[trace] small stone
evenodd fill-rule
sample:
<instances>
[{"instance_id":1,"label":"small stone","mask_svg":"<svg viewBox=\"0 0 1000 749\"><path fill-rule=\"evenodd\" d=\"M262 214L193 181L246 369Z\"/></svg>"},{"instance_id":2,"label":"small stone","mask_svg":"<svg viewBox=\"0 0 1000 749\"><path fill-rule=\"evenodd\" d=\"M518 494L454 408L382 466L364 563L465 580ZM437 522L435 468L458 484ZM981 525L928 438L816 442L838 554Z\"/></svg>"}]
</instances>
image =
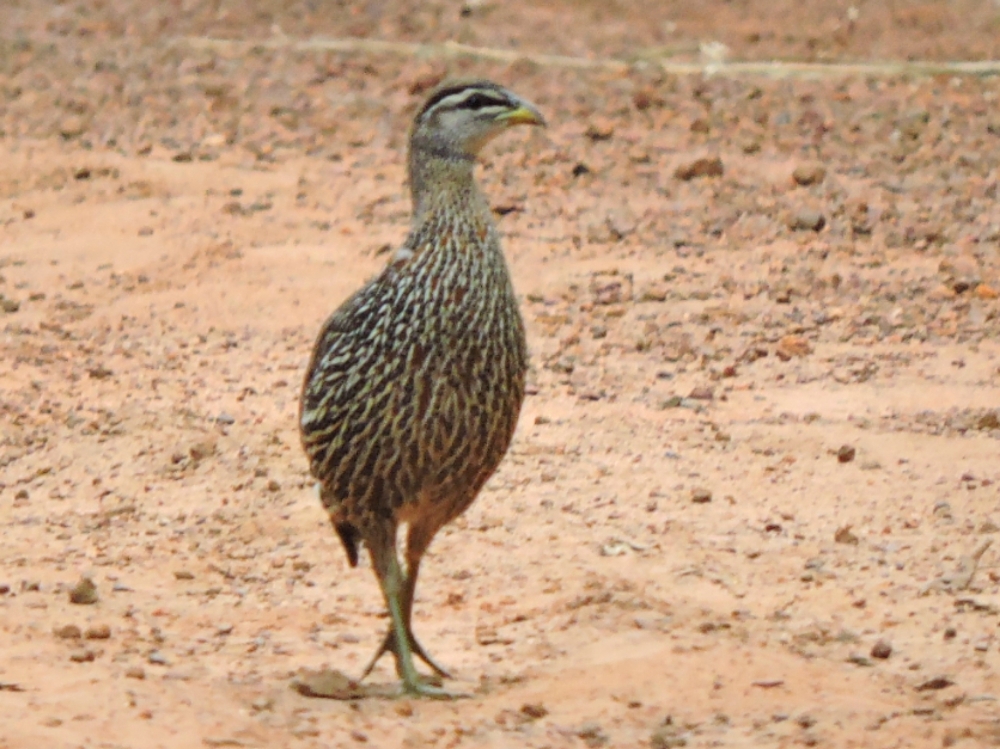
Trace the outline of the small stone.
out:
<instances>
[{"instance_id":1,"label":"small stone","mask_svg":"<svg viewBox=\"0 0 1000 749\"><path fill-rule=\"evenodd\" d=\"M216 454L217 450L217 445L212 440L207 440L196 443L189 448L188 453L192 461L197 463ZM183 460L183 455L180 459Z\"/></svg>"},{"instance_id":2,"label":"small stone","mask_svg":"<svg viewBox=\"0 0 1000 749\"><path fill-rule=\"evenodd\" d=\"M856 450L853 446L844 444L837 451L837 460L841 463L848 463L854 460L856 454Z\"/></svg>"},{"instance_id":3,"label":"small stone","mask_svg":"<svg viewBox=\"0 0 1000 749\"><path fill-rule=\"evenodd\" d=\"M917 691L941 690L953 685L955 682L950 678L946 676L939 676L927 680L923 682L916 687Z\"/></svg>"},{"instance_id":4,"label":"small stone","mask_svg":"<svg viewBox=\"0 0 1000 749\"><path fill-rule=\"evenodd\" d=\"M147 226L141 227L138 231L138 236L144 237L151 236L154 232L153 228Z\"/></svg>"},{"instance_id":5,"label":"small stone","mask_svg":"<svg viewBox=\"0 0 1000 749\"><path fill-rule=\"evenodd\" d=\"M820 183L823 181L826 175L826 168L819 164L804 164L796 167L792 174L793 179L799 186L808 186Z\"/></svg>"},{"instance_id":6,"label":"small stone","mask_svg":"<svg viewBox=\"0 0 1000 749\"><path fill-rule=\"evenodd\" d=\"M71 603L81 605L89 605L97 603L99 599L96 586L90 578L82 576L75 586L69 591L69 599Z\"/></svg>"},{"instance_id":7,"label":"small stone","mask_svg":"<svg viewBox=\"0 0 1000 749\"><path fill-rule=\"evenodd\" d=\"M267 490L270 492L276 492L280 490L281 486L279 482L274 479L269 479L267 486Z\"/></svg>"},{"instance_id":8,"label":"small stone","mask_svg":"<svg viewBox=\"0 0 1000 749\"><path fill-rule=\"evenodd\" d=\"M651 734L649 742L651 749L673 749L677 747L684 747L688 744L687 740L680 732L679 727L670 723L659 727Z\"/></svg>"},{"instance_id":9,"label":"small stone","mask_svg":"<svg viewBox=\"0 0 1000 749\"><path fill-rule=\"evenodd\" d=\"M614 135L614 125L613 121L607 118L597 118L589 123L585 135L593 141L603 141L608 140Z\"/></svg>"},{"instance_id":10,"label":"small stone","mask_svg":"<svg viewBox=\"0 0 1000 749\"><path fill-rule=\"evenodd\" d=\"M980 416L976 423L976 428L979 430L990 430L1000 428L1000 411L993 410L995 411L990 411Z\"/></svg>"},{"instance_id":11,"label":"small stone","mask_svg":"<svg viewBox=\"0 0 1000 749\"><path fill-rule=\"evenodd\" d=\"M597 722L589 722L582 725L577 732L577 736L582 739L586 745L592 749L606 745L610 739Z\"/></svg>"},{"instance_id":12,"label":"small stone","mask_svg":"<svg viewBox=\"0 0 1000 749\"><path fill-rule=\"evenodd\" d=\"M698 504L710 503L712 499L712 492L704 488L694 488L691 493L692 502Z\"/></svg>"},{"instance_id":13,"label":"small stone","mask_svg":"<svg viewBox=\"0 0 1000 749\"><path fill-rule=\"evenodd\" d=\"M176 580L193 580L195 577L193 573L187 570L178 570L173 573Z\"/></svg>"},{"instance_id":14,"label":"small stone","mask_svg":"<svg viewBox=\"0 0 1000 749\"><path fill-rule=\"evenodd\" d=\"M6 298L0 295L0 308L4 313L11 314L17 312L20 308L20 303L15 300Z\"/></svg>"},{"instance_id":15,"label":"small stone","mask_svg":"<svg viewBox=\"0 0 1000 749\"><path fill-rule=\"evenodd\" d=\"M882 660L888 659L892 653L892 646L886 639L879 639L873 646L870 653L871 657Z\"/></svg>"},{"instance_id":16,"label":"small stone","mask_svg":"<svg viewBox=\"0 0 1000 749\"><path fill-rule=\"evenodd\" d=\"M803 357L812 352L812 348L808 340L802 336L788 335L781 338L776 348L775 354L783 361L788 361L795 357Z\"/></svg>"},{"instance_id":17,"label":"small stone","mask_svg":"<svg viewBox=\"0 0 1000 749\"><path fill-rule=\"evenodd\" d=\"M88 648L84 648L73 652L70 656L70 661L79 663L90 662L96 660L96 653L92 650Z\"/></svg>"},{"instance_id":18,"label":"small stone","mask_svg":"<svg viewBox=\"0 0 1000 749\"><path fill-rule=\"evenodd\" d=\"M158 650L154 650L149 653L147 657L148 662L155 665L168 665L169 663L168 659Z\"/></svg>"},{"instance_id":19,"label":"small stone","mask_svg":"<svg viewBox=\"0 0 1000 749\"><path fill-rule=\"evenodd\" d=\"M82 633L79 627L74 624L68 624L54 629L55 636L62 639L79 639L82 637Z\"/></svg>"},{"instance_id":20,"label":"small stone","mask_svg":"<svg viewBox=\"0 0 1000 749\"><path fill-rule=\"evenodd\" d=\"M125 673L126 678L130 678L140 680L144 680L146 677L145 670L140 666L135 665L128 668Z\"/></svg>"},{"instance_id":21,"label":"small stone","mask_svg":"<svg viewBox=\"0 0 1000 749\"><path fill-rule=\"evenodd\" d=\"M81 116L77 115L70 115L62 119L59 126L59 132L62 137L67 140L77 137L85 131L86 124Z\"/></svg>"},{"instance_id":22,"label":"small stone","mask_svg":"<svg viewBox=\"0 0 1000 749\"><path fill-rule=\"evenodd\" d=\"M664 285L657 283L653 283L646 287L639 293L639 302L662 302L666 301L668 294L668 290Z\"/></svg>"},{"instance_id":23,"label":"small stone","mask_svg":"<svg viewBox=\"0 0 1000 749\"><path fill-rule=\"evenodd\" d=\"M994 300L1000 297L1000 292L985 283L979 283L974 290L974 294L979 298L985 300Z\"/></svg>"},{"instance_id":24,"label":"small stone","mask_svg":"<svg viewBox=\"0 0 1000 749\"><path fill-rule=\"evenodd\" d=\"M111 638L111 630L109 625L105 624L99 624L88 627L84 634L85 638L89 640L105 640Z\"/></svg>"},{"instance_id":25,"label":"small stone","mask_svg":"<svg viewBox=\"0 0 1000 749\"><path fill-rule=\"evenodd\" d=\"M520 709L521 714L533 720L539 719L548 715L548 710L542 703L524 703Z\"/></svg>"},{"instance_id":26,"label":"small stone","mask_svg":"<svg viewBox=\"0 0 1000 749\"><path fill-rule=\"evenodd\" d=\"M675 178L684 181L689 181L695 178L708 177L721 177L724 173L724 168L723 163L720 157L717 156L713 157L703 157L677 167L674 173Z\"/></svg>"},{"instance_id":27,"label":"small stone","mask_svg":"<svg viewBox=\"0 0 1000 749\"><path fill-rule=\"evenodd\" d=\"M231 415L226 412L223 412L218 415L216 420L218 424L227 425L231 425L235 423L235 418Z\"/></svg>"},{"instance_id":28,"label":"small stone","mask_svg":"<svg viewBox=\"0 0 1000 749\"><path fill-rule=\"evenodd\" d=\"M835 542L844 544L855 545L859 544L859 539L851 530L852 526L848 524L837 529L834 538Z\"/></svg>"},{"instance_id":29,"label":"small stone","mask_svg":"<svg viewBox=\"0 0 1000 749\"><path fill-rule=\"evenodd\" d=\"M697 400L710 401L714 399L714 391L712 388L704 386L699 386L692 389L688 397L693 400Z\"/></svg>"},{"instance_id":30,"label":"small stone","mask_svg":"<svg viewBox=\"0 0 1000 749\"><path fill-rule=\"evenodd\" d=\"M316 671L302 669L292 681L292 688L304 696L342 700L350 700L363 696L363 689L354 681L339 671L327 669Z\"/></svg>"},{"instance_id":31,"label":"small stone","mask_svg":"<svg viewBox=\"0 0 1000 749\"><path fill-rule=\"evenodd\" d=\"M814 209L804 208L795 212L789 220L789 228L796 231L803 231L807 230L817 232L821 231L826 226L826 219L820 211Z\"/></svg>"}]
</instances>

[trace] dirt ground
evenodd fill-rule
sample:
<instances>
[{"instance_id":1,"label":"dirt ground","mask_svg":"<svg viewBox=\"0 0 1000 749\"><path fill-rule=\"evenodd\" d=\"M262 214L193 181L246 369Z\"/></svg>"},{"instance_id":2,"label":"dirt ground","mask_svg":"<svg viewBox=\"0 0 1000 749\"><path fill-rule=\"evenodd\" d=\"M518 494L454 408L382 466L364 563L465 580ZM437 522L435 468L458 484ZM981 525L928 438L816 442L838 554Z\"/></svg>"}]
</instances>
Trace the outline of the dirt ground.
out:
<instances>
[{"instance_id":1,"label":"dirt ground","mask_svg":"<svg viewBox=\"0 0 1000 749\"><path fill-rule=\"evenodd\" d=\"M0 747L654 747L695 746L965 747L1000 745L1000 546L990 546L1000 527L1000 81L987 77L773 79L666 75L654 60L974 60L1000 57L1000 8L989 2L524 3L351 3L89 0L67 3L18 1L0 13ZM297 393L313 339L327 313L380 267L409 226L404 153L407 123L425 91L446 75L489 76L537 103L552 124L545 132L516 131L488 148L479 176L494 205L530 335L530 393L511 452L474 507L439 536L426 559L415 609L415 632L473 697L447 703L390 698L395 672L385 658L361 700L317 699L294 688L319 669L359 674L387 624L370 565L351 570L314 494L296 432ZM518 50L525 58L502 63L444 51L326 50L296 43L316 37L442 42ZM585 58L590 66L530 60L530 52ZM631 63L622 69L593 62L611 56Z\"/></svg>"}]
</instances>

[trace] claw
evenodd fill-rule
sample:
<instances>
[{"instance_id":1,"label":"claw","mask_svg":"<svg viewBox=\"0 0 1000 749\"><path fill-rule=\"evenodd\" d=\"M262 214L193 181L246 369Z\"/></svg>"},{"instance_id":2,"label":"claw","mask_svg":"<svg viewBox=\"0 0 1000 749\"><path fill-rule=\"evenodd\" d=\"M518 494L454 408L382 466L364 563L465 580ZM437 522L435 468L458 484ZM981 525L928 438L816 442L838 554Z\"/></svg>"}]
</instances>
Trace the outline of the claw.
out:
<instances>
[{"instance_id":1,"label":"claw","mask_svg":"<svg viewBox=\"0 0 1000 749\"><path fill-rule=\"evenodd\" d=\"M412 634L408 633L409 646L413 654L420 658L423 662L431 668L436 675L444 679L452 679L450 673L438 664L426 653L421 645ZM362 673L360 680L365 679L371 672L381 657L388 653L396 654L396 641L391 626L379 648Z\"/></svg>"}]
</instances>

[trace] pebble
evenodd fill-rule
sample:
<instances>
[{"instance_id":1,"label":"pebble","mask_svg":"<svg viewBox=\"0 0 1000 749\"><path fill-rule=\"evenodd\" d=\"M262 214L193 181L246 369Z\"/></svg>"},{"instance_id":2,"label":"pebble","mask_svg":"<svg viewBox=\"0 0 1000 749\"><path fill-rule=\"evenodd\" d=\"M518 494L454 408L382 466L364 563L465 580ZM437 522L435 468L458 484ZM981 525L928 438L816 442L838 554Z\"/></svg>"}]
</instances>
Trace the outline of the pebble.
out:
<instances>
[{"instance_id":1,"label":"pebble","mask_svg":"<svg viewBox=\"0 0 1000 749\"><path fill-rule=\"evenodd\" d=\"M75 586L69 591L69 599L71 603L81 605L89 605L97 603L99 599L96 586L90 578L82 576Z\"/></svg>"},{"instance_id":2,"label":"pebble","mask_svg":"<svg viewBox=\"0 0 1000 749\"><path fill-rule=\"evenodd\" d=\"M138 680L144 680L146 677L145 670L141 666L135 665L128 668L125 673L126 678L130 678Z\"/></svg>"},{"instance_id":3,"label":"pebble","mask_svg":"<svg viewBox=\"0 0 1000 749\"><path fill-rule=\"evenodd\" d=\"M704 488L694 488L691 493L691 498L693 503L700 504L711 502L712 498L712 492Z\"/></svg>"},{"instance_id":4,"label":"pebble","mask_svg":"<svg viewBox=\"0 0 1000 749\"><path fill-rule=\"evenodd\" d=\"M524 703L520 709L520 713L533 720L542 718L548 715L548 710L542 703Z\"/></svg>"},{"instance_id":5,"label":"pebble","mask_svg":"<svg viewBox=\"0 0 1000 749\"><path fill-rule=\"evenodd\" d=\"M62 119L59 125L59 133L64 139L69 140L79 136L86 130L86 124L82 117L78 115L70 115Z\"/></svg>"},{"instance_id":6,"label":"pebble","mask_svg":"<svg viewBox=\"0 0 1000 749\"><path fill-rule=\"evenodd\" d=\"M614 125L613 121L607 118L596 118L589 123L585 134L585 136L594 141L603 141L610 140L614 133Z\"/></svg>"},{"instance_id":7,"label":"pebble","mask_svg":"<svg viewBox=\"0 0 1000 749\"><path fill-rule=\"evenodd\" d=\"M873 646L870 653L871 657L874 658L884 660L889 658L892 653L892 646L886 639L879 639Z\"/></svg>"},{"instance_id":8,"label":"pebble","mask_svg":"<svg viewBox=\"0 0 1000 749\"><path fill-rule=\"evenodd\" d=\"M840 447L837 451L837 460L841 463L848 463L854 460L856 454L856 450L853 446L845 444Z\"/></svg>"},{"instance_id":9,"label":"pebble","mask_svg":"<svg viewBox=\"0 0 1000 749\"><path fill-rule=\"evenodd\" d=\"M111 630L109 625L105 624L101 624L88 627L84 634L85 638L89 640L103 640L111 638Z\"/></svg>"},{"instance_id":10,"label":"pebble","mask_svg":"<svg viewBox=\"0 0 1000 749\"><path fill-rule=\"evenodd\" d=\"M792 176L794 181L801 186L808 186L821 183L825 179L826 173L826 168L819 164L804 164L796 167L793 171Z\"/></svg>"},{"instance_id":11,"label":"pebble","mask_svg":"<svg viewBox=\"0 0 1000 749\"><path fill-rule=\"evenodd\" d=\"M789 221L789 226L792 230L801 231L807 230L818 232L822 230L826 224L826 220L824 216L820 211L814 209L804 208L793 213Z\"/></svg>"},{"instance_id":12,"label":"pebble","mask_svg":"<svg viewBox=\"0 0 1000 749\"><path fill-rule=\"evenodd\" d=\"M303 669L293 678L291 685L294 690L305 696L331 699L346 700L355 699L363 695L363 688L340 671L329 669L314 671Z\"/></svg>"},{"instance_id":13,"label":"pebble","mask_svg":"<svg viewBox=\"0 0 1000 749\"><path fill-rule=\"evenodd\" d=\"M155 650L150 652L147 658L148 662L155 665L168 665L169 663L168 659L158 650Z\"/></svg>"},{"instance_id":14,"label":"pebble","mask_svg":"<svg viewBox=\"0 0 1000 749\"><path fill-rule=\"evenodd\" d=\"M713 157L703 157L677 167L674 173L675 178L684 181L689 181L695 178L708 177L721 177L724 173L724 168L723 163L720 157L717 156Z\"/></svg>"},{"instance_id":15,"label":"pebble","mask_svg":"<svg viewBox=\"0 0 1000 749\"><path fill-rule=\"evenodd\" d=\"M92 650L88 648L84 648L75 651L69 655L72 662L84 663L82 662L93 662L96 658L96 653Z\"/></svg>"},{"instance_id":16,"label":"pebble","mask_svg":"<svg viewBox=\"0 0 1000 749\"><path fill-rule=\"evenodd\" d=\"M81 628L74 624L68 624L63 626L55 628L54 631L55 636L62 639L80 639L82 636Z\"/></svg>"},{"instance_id":17,"label":"pebble","mask_svg":"<svg viewBox=\"0 0 1000 749\"><path fill-rule=\"evenodd\" d=\"M788 335L781 338L776 348L775 354L783 361L788 361L793 358L806 356L812 352L812 348L808 340L802 336L792 335Z\"/></svg>"}]
</instances>

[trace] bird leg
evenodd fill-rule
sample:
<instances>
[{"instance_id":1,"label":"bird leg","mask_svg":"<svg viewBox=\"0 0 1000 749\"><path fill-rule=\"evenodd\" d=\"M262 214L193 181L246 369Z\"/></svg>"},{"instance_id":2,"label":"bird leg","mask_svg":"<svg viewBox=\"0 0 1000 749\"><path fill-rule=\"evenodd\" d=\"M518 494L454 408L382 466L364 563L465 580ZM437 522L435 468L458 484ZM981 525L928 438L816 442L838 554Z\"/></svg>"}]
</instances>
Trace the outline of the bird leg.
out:
<instances>
[{"instance_id":1,"label":"bird leg","mask_svg":"<svg viewBox=\"0 0 1000 749\"><path fill-rule=\"evenodd\" d=\"M403 584L402 599L402 610L408 644L413 654L418 657L433 670L435 674L443 678L451 679L451 675L428 655L412 632L411 616L416 584L417 572L419 568L419 560L414 564L408 564L408 570ZM379 648L369 662L362 674L361 679L366 678L371 672L382 655L390 652L396 654L396 639L391 625Z\"/></svg>"},{"instance_id":2,"label":"bird leg","mask_svg":"<svg viewBox=\"0 0 1000 749\"><path fill-rule=\"evenodd\" d=\"M402 598L402 607L408 644L412 652L433 670L435 674L443 678L452 678L450 674L430 657L416 639L412 632L411 617L417 579L422 557L435 533L419 524L412 524L408 530L406 557L407 570L403 585ZM362 674L362 679L368 676L382 655L388 652L396 653L396 640L391 626L377 651Z\"/></svg>"},{"instance_id":3,"label":"bird leg","mask_svg":"<svg viewBox=\"0 0 1000 749\"><path fill-rule=\"evenodd\" d=\"M403 682L404 691L413 695L441 698L448 698L456 696L445 690L425 682L420 676L413 663L413 650L410 645L410 639L404 614L402 597L405 581L396 555L395 546L392 542L395 532L386 535L391 537L378 539L370 547L372 553L375 571L386 600L391 622L390 633L395 635L394 652L397 664L397 670Z\"/></svg>"}]
</instances>

